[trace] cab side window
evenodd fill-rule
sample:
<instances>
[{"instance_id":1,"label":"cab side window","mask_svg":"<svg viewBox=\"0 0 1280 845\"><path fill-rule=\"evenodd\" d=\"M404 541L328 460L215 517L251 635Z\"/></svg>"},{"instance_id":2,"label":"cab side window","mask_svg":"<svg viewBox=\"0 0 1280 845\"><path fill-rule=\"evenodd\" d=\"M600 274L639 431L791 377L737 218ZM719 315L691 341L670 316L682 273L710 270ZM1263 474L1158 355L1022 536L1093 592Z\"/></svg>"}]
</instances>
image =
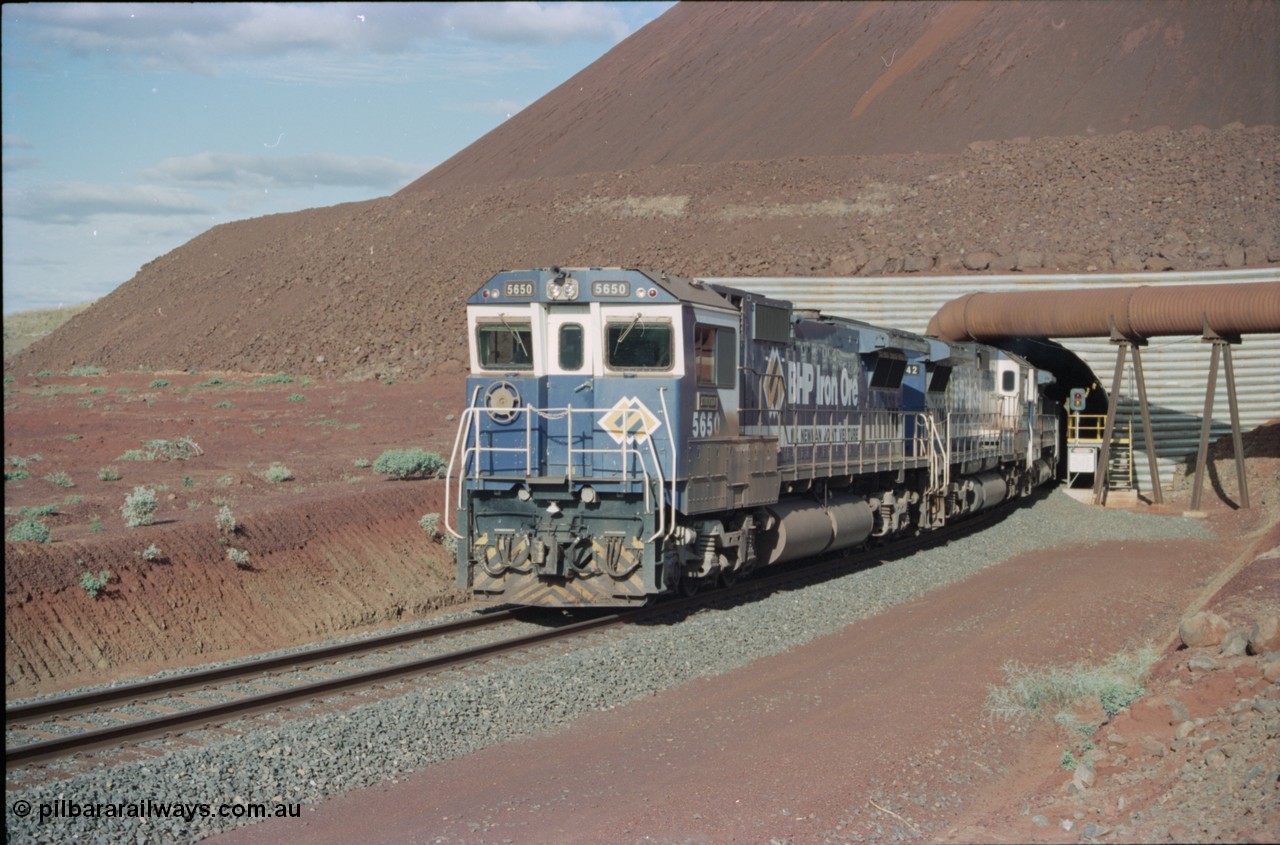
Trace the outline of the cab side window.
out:
<instances>
[{"instance_id":1,"label":"cab side window","mask_svg":"<svg viewBox=\"0 0 1280 845\"><path fill-rule=\"evenodd\" d=\"M628 322L609 322L606 327L606 363L609 368L615 370L668 370L672 368L673 333L671 323L644 322L636 319Z\"/></svg>"},{"instance_id":2,"label":"cab side window","mask_svg":"<svg viewBox=\"0 0 1280 845\"><path fill-rule=\"evenodd\" d=\"M736 333L733 329L702 324L696 324L694 328L694 363L696 383L700 386L733 387L736 370Z\"/></svg>"}]
</instances>

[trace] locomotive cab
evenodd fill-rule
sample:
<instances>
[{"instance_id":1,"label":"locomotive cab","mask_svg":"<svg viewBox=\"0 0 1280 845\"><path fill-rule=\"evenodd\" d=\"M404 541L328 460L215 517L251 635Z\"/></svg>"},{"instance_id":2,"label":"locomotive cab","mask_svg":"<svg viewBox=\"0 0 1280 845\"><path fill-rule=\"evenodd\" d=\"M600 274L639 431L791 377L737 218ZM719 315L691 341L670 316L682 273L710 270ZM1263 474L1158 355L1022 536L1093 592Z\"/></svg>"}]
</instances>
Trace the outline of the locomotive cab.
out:
<instances>
[{"instance_id":1,"label":"locomotive cab","mask_svg":"<svg viewBox=\"0 0 1280 845\"><path fill-rule=\"evenodd\" d=\"M552 269L499 273L468 300L468 338L471 360L467 403L450 463L450 487L459 538L459 583L485 599L543 604L639 604L669 586L661 564L661 540L671 538L685 492L682 462L688 440L736 436L738 429L738 318L720 295L684 280L652 276L636 269Z\"/></svg>"}]
</instances>

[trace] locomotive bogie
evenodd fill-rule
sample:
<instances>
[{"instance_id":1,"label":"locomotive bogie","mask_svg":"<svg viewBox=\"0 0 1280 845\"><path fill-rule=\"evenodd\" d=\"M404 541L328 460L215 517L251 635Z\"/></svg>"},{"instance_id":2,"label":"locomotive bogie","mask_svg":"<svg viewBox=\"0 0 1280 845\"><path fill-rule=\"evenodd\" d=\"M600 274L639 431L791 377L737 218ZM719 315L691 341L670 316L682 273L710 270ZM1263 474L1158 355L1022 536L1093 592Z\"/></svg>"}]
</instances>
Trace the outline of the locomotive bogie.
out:
<instances>
[{"instance_id":1,"label":"locomotive bogie","mask_svg":"<svg viewBox=\"0 0 1280 845\"><path fill-rule=\"evenodd\" d=\"M457 525L459 585L484 600L557 606L636 604L669 592L732 579L755 568L927 530L1026 493L1052 477L1057 455L1057 416L1039 398L1041 375L1017 356L973 343L948 343L854 321L835 319L750 293L637 270L555 269L499 273L467 301L472 375L446 482Z\"/></svg>"}]
</instances>

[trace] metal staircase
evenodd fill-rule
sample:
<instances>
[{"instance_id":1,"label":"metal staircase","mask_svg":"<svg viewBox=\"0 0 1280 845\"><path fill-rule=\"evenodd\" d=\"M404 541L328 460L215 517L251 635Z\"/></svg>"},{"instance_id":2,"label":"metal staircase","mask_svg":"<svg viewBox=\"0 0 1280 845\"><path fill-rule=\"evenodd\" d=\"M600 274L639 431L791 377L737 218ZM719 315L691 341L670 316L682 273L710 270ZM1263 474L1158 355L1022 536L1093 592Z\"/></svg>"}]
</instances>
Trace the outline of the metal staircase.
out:
<instances>
[{"instance_id":1,"label":"metal staircase","mask_svg":"<svg viewBox=\"0 0 1280 845\"><path fill-rule=\"evenodd\" d=\"M1131 490L1136 489L1133 461L1132 438L1132 420L1122 423L1117 423L1116 432L1111 444L1106 477L1108 490Z\"/></svg>"}]
</instances>

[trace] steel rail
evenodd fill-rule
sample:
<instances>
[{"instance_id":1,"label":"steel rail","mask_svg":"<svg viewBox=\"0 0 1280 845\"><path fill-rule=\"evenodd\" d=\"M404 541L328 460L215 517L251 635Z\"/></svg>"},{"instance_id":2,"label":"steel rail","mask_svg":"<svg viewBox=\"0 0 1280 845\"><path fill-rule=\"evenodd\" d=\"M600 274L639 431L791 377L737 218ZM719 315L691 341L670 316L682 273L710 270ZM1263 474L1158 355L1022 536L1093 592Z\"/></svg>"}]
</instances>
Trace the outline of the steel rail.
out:
<instances>
[{"instance_id":1,"label":"steel rail","mask_svg":"<svg viewBox=\"0 0 1280 845\"><path fill-rule=\"evenodd\" d=\"M107 704L130 701L158 694L206 688L211 684L262 675L273 671L298 669L344 657L351 657L407 643L428 640L466 630L485 628L512 620L515 610L500 609L478 617L472 617L286 654L248 660L228 665L89 692L60 696L5 708L5 728L53 715L68 716L95 709Z\"/></svg>"},{"instance_id":2,"label":"steel rail","mask_svg":"<svg viewBox=\"0 0 1280 845\"><path fill-rule=\"evenodd\" d=\"M30 763L167 735L178 730L208 727L237 718L280 709L282 705L350 689L369 686L407 675L431 673L498 654L585 632L618 624L636 612L629 611L586 620L549 630L449 653L351 674L157 717L141 719L123 724L27 744L6 749L6 771Z\"/></svg>"}]
</instances>

